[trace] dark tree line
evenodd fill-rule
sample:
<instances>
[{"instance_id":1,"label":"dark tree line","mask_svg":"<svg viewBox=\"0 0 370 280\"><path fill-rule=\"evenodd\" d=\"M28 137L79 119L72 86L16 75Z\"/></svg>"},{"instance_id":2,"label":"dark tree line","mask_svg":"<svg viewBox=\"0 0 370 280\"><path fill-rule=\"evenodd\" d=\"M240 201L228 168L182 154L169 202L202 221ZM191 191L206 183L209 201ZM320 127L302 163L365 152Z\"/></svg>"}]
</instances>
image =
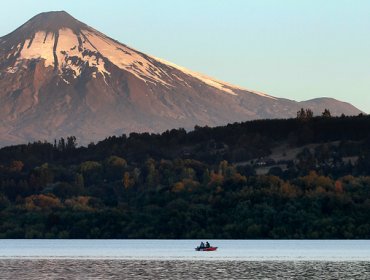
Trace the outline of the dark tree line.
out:
<instances>
[{"instance_id":1,"label":"dark tree line","mask_svg":"<svg viewBox=\"0 0 370 280\"><path fill-rule=\"evenodd\" d=\"M355 117L331 117L329 111L317 118L304 111L304 118L298 114L296 119L278 120L263 120L232 124L217 128L197 127L189 133L183 129L174 129L160 134L132 133L128 136L110 137L96 144L92 143L86 147L78 147L75 136L57 140L53 143L40 142L0 148L0 238L370 238L370 117L362 115ZM279 145L300 151L292 160L281 162L270 162L266 160ZM266 173L260 174L261 169L266 169Z\"/></svg>"}]
</instances>

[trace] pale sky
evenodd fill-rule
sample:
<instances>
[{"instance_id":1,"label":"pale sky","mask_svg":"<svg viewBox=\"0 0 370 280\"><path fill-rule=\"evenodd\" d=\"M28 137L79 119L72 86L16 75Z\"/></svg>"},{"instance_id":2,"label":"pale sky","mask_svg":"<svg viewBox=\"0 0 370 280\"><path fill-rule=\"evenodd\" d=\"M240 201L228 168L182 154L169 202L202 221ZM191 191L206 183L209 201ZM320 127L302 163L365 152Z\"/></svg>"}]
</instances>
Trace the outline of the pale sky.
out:
<instances>
[{"instance_id":1,"label":"pale sky","mask_svg":"<svg viewBox=\"0 0 370 280\"><path fill-rule=\"evenodd\" d=\"M190 69L239 86L264 92L271 95L300 101L323 96L330 97L349 102L370 114L370 1L366 0L203 0L106 0L102 1L92 0L23 0L2 2L2 17L0 25L0 36L7 34L38 13L53 10L65 10L76 18L115 39L143 52L159 57Z\"/></svg>"}]
</instances>

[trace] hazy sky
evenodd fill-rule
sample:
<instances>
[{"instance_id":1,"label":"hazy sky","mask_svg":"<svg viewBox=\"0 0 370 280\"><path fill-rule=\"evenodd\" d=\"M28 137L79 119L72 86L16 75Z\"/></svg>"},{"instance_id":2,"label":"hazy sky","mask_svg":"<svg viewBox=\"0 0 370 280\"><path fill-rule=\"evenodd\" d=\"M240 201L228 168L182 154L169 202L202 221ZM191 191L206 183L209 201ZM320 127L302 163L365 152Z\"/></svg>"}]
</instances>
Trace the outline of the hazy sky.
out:
<instances>
[{"instance_id":1,"label":"hazy sky","mask_svg":"<svg viewBox=\"0 0 370 280\"><path fill-rule=\"evenodd\" d=\"M39 12L54 10L65 10L73 16L119 41L139 50L222 80L279 97L301 100L324 96L332 97L349 102L370 114L370 1L366 0L187 0L77 0L66 0L62 1L50 0L24 0L2 3L2 16L0 27L0 36L7 34Z\"/></svg>"}]
</instances>

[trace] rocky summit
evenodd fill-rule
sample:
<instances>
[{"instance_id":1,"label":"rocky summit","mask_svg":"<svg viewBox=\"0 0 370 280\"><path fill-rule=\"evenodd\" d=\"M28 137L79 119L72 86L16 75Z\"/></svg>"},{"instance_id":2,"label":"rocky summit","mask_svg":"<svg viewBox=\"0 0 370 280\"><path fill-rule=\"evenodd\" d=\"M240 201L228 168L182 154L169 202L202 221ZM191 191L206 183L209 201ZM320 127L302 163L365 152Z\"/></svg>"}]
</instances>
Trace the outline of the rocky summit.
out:
<instances>
[{"instance_id":1,"label":"rocky summit","mask_svg":"<svg viewBox=\"0 0 370 280\"><path fill-rule=\"evenodd\" d=\"M318 99L302 102L278 98L259 92L232 85L186 69L161 59L143 53L113 39L74 18L64 11L44 13L37 15L11 33L0 38L0 146L39 140L51 140L72 135L76 136L80 145L103 139L107 136L133 132L161 132L169 129L181 127L191 129L196 125L211 126L262 118L286 118L294 116L301 107L310 108L318 115L327 107L334 116L340 114L353 115L361 112L350 104L331 99Z\"/></svg>"}]
</instances>

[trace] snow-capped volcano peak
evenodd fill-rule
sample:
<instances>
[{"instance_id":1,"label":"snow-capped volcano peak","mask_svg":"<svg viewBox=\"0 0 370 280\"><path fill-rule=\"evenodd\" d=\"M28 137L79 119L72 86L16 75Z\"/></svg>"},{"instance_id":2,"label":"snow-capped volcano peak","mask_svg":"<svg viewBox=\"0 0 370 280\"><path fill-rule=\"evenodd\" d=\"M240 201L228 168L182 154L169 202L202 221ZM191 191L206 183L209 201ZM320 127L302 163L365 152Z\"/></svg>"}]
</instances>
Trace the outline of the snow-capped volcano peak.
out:
<instances>
[{"instance_id":1,"label":"snow-capped volcano peak","mask_svg":"<svg viewBox=\"0 0 370 280\"><path fill-rule=\"evenodd\" d=\"M156 132L178 127L192 128L196 125L222 125L231 122L260 118L286 117L295 115L300 106L297 102L279 99L262 93L241 88L209 77L146 54L120 43L74 18L64 11L39 14L8 35L0 38L0 133L0 145L6 143L11 144L35 140L50 140L75 134L81 144L101 139L109 135L143 131ZM332 113L336 113L335 108L325 105ZM337 113L352 114L343 110Z\"/></svg>"},{"instance_id":2,"label":"snow-capped volcano peak","mask_svg":"<svg viewBox=\"0 0 370 280\"><path fill-rule=\"evenodd\" d=\"M37 15L19 28L14 32L4 37L1 43L3 47L11 50L6 59L15 59L15 63L10 65L7 70L8 73L15 73L20 69L25 68L25 62L32 60L44 60L44 67L51 67L58 72L63 81L70 83L71 77L75 79L81 76L82 72L88 68L90 76L95 78L100 74L105 80L110 74L105 65L108 61L123 70L126 70L145 82L158 83L165 85L170 86L161 76L166 75L146 57L142 54L124 45L117 42L94 29L80 22L65 12L50 12Z\"/></svg>"},{"instance_id":3,"label":"snow-capped volcano peak","mask_svg":"<svg viewBox=\"0 0 370 280\"><path fill-rule=\"evenodd\" d=\"M18 36L22 35L26 37L35 32L42 31L49 33L57 33L60 29L67 28L73 30L77 35L81 29L90 29L91 27L79 21L66 12L64 11L52 11L50 12L40 13L29 20L24 24L14 31L6 36L11 36L14 32Z\"/></svg>"},{"instance_id":4,"label":"snow-capped volcano peak","mask_svg":"<svg viewBox=\"0 0 370 280\"><path fill-rule=\"evenodd\" d=\"M183 68L167 61L143 54L136 50L114 40L74 18L64 11L38 14L12 33L3 38L3 44L12 50L8 58L15 58L15 63L8 67L7 72L14 73L25 67L24 61L42 59L45 67L51 67L58 72L62 80L68 84L74 79L80 77L82 73L88 69L89 74L93 79L100 75L106 83L110 72L105 65L110 62L120 69L127 71L146 83L159 84L168 87L175 87L179 83L186 83L184 79L173 73L169 74L168 68L173 68L225 93L237 95L237 91L244 89ZM273 97L257 92L253 93L272 98ZM13 38L16 33L17 39Z\"/></svg>"}]
</instances>

